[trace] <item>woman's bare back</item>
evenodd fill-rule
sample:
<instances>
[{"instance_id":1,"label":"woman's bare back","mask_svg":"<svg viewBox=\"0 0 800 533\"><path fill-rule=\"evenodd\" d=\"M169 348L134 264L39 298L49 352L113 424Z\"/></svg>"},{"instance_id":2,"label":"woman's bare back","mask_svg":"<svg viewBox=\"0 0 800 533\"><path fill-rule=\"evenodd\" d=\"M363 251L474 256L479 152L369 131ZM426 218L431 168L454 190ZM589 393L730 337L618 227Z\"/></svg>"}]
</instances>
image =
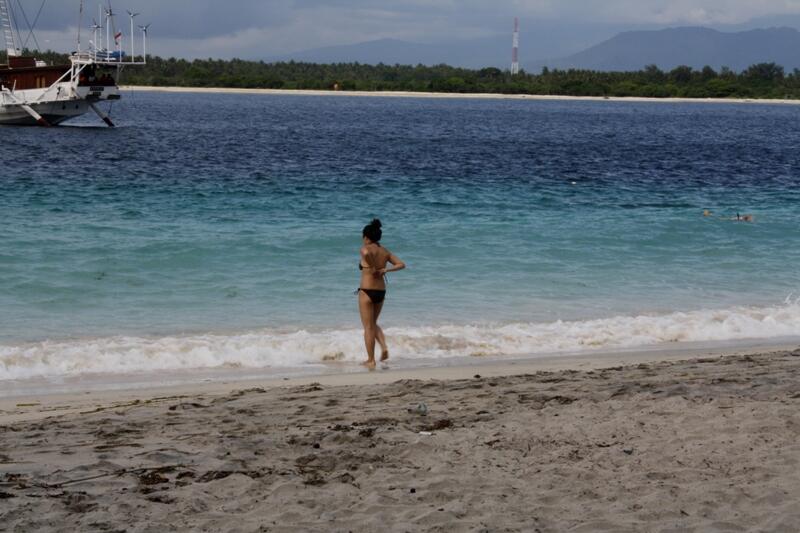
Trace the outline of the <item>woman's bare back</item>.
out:
<instances>
[{"instance_id":1,"label":"woman's bare back","mask_svg":"<svg viewBox=\"0 0 800 533\"><path fill-rule=\"evenodd\" d=\"M377 244L369 244L363 246L360 251L361 261L361 288L368 289L372 289L385 290L386 286L383 269L384 271L387 264L391 262L392 254L385 248Z\"/></svg>"}]
</instances>

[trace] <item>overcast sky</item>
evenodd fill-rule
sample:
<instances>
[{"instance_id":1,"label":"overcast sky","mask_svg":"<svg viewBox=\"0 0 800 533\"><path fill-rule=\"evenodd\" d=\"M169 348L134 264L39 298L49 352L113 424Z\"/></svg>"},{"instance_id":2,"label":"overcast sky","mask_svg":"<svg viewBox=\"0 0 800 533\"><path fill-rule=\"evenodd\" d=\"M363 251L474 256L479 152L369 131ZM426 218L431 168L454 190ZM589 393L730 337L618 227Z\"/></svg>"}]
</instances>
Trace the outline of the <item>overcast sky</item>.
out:
<instances>
[{"instance_id":1,"label":"overcast sky","mask_svg":"<svg viewBox=\"0 0 800 533\"><path fill-rule=\"evenodd\" d=\"M596 43L584 41L607 33L609 38L619 30L685 25L732 26L762 18L763 25L797 22L800 18L800 0L380 0L112 0L113 7L120 15L115 23L127 32L130 24L125 9L141 12L136 23L152 23L149 51L162 56L267 58L305 49L389 38L428 43L508 34L512 18L517 15L523 21L523 33L541 28L556 29L565 50ZM74 49L79 18L79 0L48 0L35 32L41 47L68 51ZM87 29L97 12L98 1L86 0L83 24L84 44L87 39ZM32 21L43 0L20 0Z\"/></svg>"}]
</instances>

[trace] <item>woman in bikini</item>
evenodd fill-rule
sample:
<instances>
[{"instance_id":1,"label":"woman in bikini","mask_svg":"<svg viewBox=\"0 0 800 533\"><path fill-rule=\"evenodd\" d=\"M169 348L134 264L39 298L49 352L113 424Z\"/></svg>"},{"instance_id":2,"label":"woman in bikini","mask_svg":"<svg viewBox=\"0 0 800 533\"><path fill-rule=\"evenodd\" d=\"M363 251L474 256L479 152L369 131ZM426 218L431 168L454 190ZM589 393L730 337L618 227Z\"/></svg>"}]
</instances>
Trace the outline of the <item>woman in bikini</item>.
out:
<instances>
[{"instance_id":1,"label":"woman in bikini","mask_svg":"<svg viewBox=\"0 0 800 533\"><path fill-rule=\"evenodd\" d=\"M364 330L364 337L368 359L362 364L371 369L375 368L375 343L380 344L382 350L381 361L386 361L389 357L388 349L383 331L377 324L383 305L386 294L386 287L385 274L405 269L405 264L396 256L380 245L382 234L380 220L375 219L364 228L362 233L363 245L360 251L359 269L361 273L361 279L358 294L359 309ZM387 269L388 264L393 265Z\"/></svg>"}]
</instances>

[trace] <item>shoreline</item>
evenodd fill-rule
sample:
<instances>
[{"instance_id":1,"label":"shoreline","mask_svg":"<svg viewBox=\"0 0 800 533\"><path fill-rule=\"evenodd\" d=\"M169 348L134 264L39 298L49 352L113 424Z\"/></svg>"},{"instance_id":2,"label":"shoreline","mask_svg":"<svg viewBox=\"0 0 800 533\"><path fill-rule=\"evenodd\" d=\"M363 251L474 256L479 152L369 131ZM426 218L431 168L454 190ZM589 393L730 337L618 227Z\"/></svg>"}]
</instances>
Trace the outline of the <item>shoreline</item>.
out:
<instances>
[{"instance_id":1,"label":"shoreline","mask_svg":"<svg viewBox=\"0 0 800 533\"><path fill-rule=\"evenodd\" d=\"M466 357L447 360L432 360L425 364L418 361L401 361L396 367L392 360L388 368L369 371L355 364L329 366L325 372L298 372L294 369L248 369L222 374L217 368L200 371L188 380L182 371L117 377L117 381L108 381L108 376L81 376L58 380L25 380L15 383L9 394L0 395L0 425L79 413L93 409L106 409L114 406L163 398L189 397L199 395L225 395L241 389L260 388L269 390L318 384L332 387L386 385L406 380L416 380L448 382L469 379L477 374L489 378L509 377L544 372L586 372L612 367L625 367L643 364L673 363L702 358L736 357L757 354L792 351L798 348L798 344L759 342L712 346L699 344L669 349L664 348L606 351L587 354L554 355L542 357L512 358L493 357L488 359Z\"/></svg>"},{"instance_id":2,"label":"shoreline","mask_svg":"<svg viewBox=\"0 0 800 533\"><path fill-rule=\"evenodd\" d=\"M3 420L0 437L0 519L10 530L263 531L579 531L797 531L800 523L798 506L800 443L800 350L641 363L593 369L538 371L533 367L506 377L494 377L485 369L461 379L403 379L385 383L337 385L319 381L268 388L254 387L124 401L55 414L48 419Z\"/></svg>"},{"instance_id":3,"label":"shoreline","mask_svg":"<svg viewBox=\"0 0 800 533\"><path fill-rule=\"evenodd\" d=\"M199 87L120 86L120 91L144 92L225 94L282 95L356 97L415 98L440 99L483 99L506 100L556 101L655 103L686 103L731 104L790 105L800 105L800 99L774 99L678 98L624 97L545 95L482 93L450 93L399 91L343 91L298 89L294 90L286 89L209 88Z\"/></svg>"}]
</instances>

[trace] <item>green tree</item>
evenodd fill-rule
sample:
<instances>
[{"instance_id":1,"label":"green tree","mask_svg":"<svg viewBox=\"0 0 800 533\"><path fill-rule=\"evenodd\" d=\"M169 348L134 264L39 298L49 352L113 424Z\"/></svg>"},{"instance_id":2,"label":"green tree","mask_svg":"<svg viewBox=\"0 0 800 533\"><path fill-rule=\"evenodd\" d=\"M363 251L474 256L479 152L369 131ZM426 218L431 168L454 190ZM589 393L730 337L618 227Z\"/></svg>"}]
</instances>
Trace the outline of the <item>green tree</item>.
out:
<instances>
[{"instance_id":1,"label":"green tree","mask_svg":"<svg viewBox=\"0 0 800 533\"><path fill-rule=\"evenodd\" d=\"M667 78L665 73L655 64L645 66L643 73L644 74L643 79L648 83L660 84L665 82Z\"/></svg>"},{"instance_id":2,"label":"green tree","mask_svg":"<svg viewBox=\"0 0 800 533\"><path fill-rule=\"evenodd\" d=\"M677 67L670 71L669 76L670 80L677 84L681 84L680 85L689 83L692 79L693 68L683 65Z\"/></svg>"},{"instance_id":3,"label":"green tree","mask_svg":"<svg viewBox=\"0 0 800 533\"><path fill-rule=\"evenodd\" d=\"M756 81L772 82L784 80L784 68L774 63L761 63L750 66L745 70L743 74L745 78Z\"/></svg>"},{"instance_id":4,"label":"green tree","mask_svg":"<svg viewBox=\"0 0 800 533\"><path fill-rule=\"evenodd\" d=\"M701 79L705 82L716 78L717 74L715 70L707 65L702 68L701 74Z\"/></svg>"}]
</instances>

